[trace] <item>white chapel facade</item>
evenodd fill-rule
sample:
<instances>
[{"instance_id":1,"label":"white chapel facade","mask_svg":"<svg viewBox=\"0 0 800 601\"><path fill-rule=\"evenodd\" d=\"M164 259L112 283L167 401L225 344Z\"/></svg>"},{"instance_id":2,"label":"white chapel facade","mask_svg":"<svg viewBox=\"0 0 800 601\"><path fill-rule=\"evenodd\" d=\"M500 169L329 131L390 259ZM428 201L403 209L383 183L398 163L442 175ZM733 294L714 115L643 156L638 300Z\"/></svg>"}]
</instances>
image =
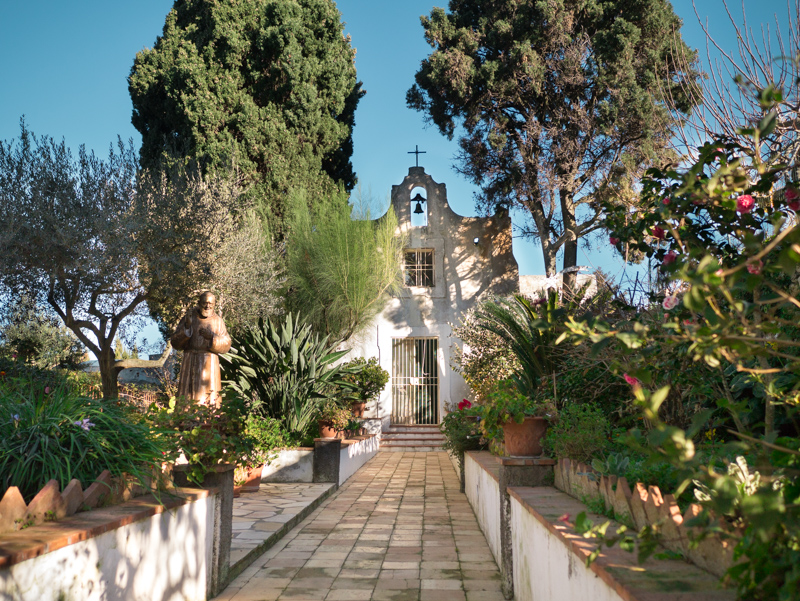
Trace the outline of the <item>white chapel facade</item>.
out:
<instances>
[{"instance_id":1,"label":"white chapel facade","mask_svg":"<svg viewBox=\"0 0 800 601\"><path fill-rule=\"evenodd\" d=\"M450 368L452 346L461 343L452 333L452 326L480 298L490 295L508 295L519 288L518 266L512 252L511 218L505 210L490 217L461 217L449 207L445 185L437 183L420 167L411 167L401 184L392 187L391 203L398 220L398 232L407 242L403 253L404 287L400 294L389 299L381 313L360 337L348 344L353 350L351 356L376 357L391 377L378 402L369 404L364 415L384 431L392 424L438 424L446 413L447 409L470 395L469 388L461 376Z\"/></svg>"}]
</instances>

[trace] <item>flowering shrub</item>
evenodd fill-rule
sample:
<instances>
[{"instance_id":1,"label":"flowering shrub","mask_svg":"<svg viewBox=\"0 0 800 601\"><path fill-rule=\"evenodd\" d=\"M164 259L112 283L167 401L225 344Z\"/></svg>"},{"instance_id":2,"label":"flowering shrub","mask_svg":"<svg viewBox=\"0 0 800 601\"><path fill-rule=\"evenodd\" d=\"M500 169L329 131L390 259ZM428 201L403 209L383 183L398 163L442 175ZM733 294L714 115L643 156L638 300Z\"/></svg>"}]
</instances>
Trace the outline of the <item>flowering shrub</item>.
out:
<instances>
[{"instance_id":1,"label":"flowering shrub","mask_svg":"<svg viewBox=\"0 0 800 601\"><path fill-rule=\"evenodd\" d=\"M609 224L614 234L662 264L663 282L680 290L680 303L663 303L668 312L661 321L636 319L613 327L597 318L570 318L564 339L590 341L600 349L612 344L627 354L628 376L642 382L630 388L650 429L631 432L636 443L685 476L677 492L692 484L708 493L701 496L704 513L692 524L702 528L704 536L715 532L735 542L734 565L727 573L741 597L751 599L797 599L800 583L800 439L795 420L800 399L800 312L798 270L800 263L800 230L794 205L797 185L779 154L753 152L732 140L722 140L701 147L698 161L686 170L652 170L642 189L649 209L636 219L610 210ZM724 388L715 405L697 412L689 426L680 427L665 421L660 408L671 393L671 386L652 387L660 363L646 358L659 357L673 349L684 353L712 373L724 374ZM775 129L778 106L785 102L779 90L773 87L756 91L764 116L760 122L739 131L752 136L755 148ZM750 465L759 465L760 477L744 499L728 457L746 456ZM708 453L697 453L697 445L707 431L718 430L723 423L726 440ZM648 242L644 234L655 226L665 229L664 241ZM749 407L735 396L746 388L753 391Z\"/></svg>"}]
</instances>

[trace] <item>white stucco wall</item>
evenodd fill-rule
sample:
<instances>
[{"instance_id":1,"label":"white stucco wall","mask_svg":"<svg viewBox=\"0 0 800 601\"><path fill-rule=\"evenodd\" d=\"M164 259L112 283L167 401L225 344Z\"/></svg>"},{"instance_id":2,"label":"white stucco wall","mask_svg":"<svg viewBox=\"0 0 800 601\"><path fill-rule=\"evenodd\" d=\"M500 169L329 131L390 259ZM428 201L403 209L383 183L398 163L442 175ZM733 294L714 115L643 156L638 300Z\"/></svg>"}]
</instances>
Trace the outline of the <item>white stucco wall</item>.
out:
<instances>
[{"instance_id":1,"label":"white stucco wall","mask_svg":"<svg viewBox=\"0 0 800 601\"><path fill-rule=\"evenodd\" d=\"M379 444L379 440L377 436L373 436L356 442L352 444L343 444L340 452L339 485L341 485L378 452Z\"/></svg>"},{"instance_id":2,"label":"white stucco wall","mask_svg":"<svg viewBox=\"0 0 800 601\"><path fill-rule=\"evenodd\" d=\"M20 601L206 601L207 582L211 566L215 494L195 501L89 539L14 565L0 572L0 599Z\"/></svg>"},{"instance_id":3,"label":"white stucco wall","mask_svg":"<svg viewBox=\"0 0 800 601\"><path fill-rule=\"evenodd\" d=\"M498 482L468 454L465 454L465 492L479 524L497 564L500 565L501 561L500 526L500 498Z\"/></svg>"},{"instance_id":4,"label":"white stucco wall","mask_svg":"<svg viewBox=\"0 0 800 601\"><path fill-rule=\"evenodd\" d=\"M513 580L515 601L538 601L547 600L570 601L622 601L622 597L598 576L574 553L542 524L512 496L511 501L511 524L513 559Z\"/></svg>"},{"instance_id":5,"label":"white stucco wall","mask_svg":"<svg viewBox=\"0 0 800 601\"><path fill-rule=\"evenodd\" d=\"M278 456L263 467L261 481L264 482L312 482L313 476L313 449L284 449L278 452Z\"/></svg>"}]
</instances>

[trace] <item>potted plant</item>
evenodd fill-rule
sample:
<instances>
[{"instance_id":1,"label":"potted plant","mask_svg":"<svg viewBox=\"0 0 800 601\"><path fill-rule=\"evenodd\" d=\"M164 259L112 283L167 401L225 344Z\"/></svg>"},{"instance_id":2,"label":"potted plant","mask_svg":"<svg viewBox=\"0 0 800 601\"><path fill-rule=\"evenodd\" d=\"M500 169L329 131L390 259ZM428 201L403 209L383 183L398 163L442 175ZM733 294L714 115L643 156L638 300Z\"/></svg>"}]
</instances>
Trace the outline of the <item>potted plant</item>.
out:
<instances>
[{"instance_id":1,"label":"potted plant","mask_svg":"<svg viewBox=\"0 0 800 601\"><path fill-rule=\"evenodd\" d=\"M381 368L376 357L368 359L358 357L341 366L347 370L353 370L353 373L348 373L341 378L353 388L345 393L343 388L343 395L350 403L350 408L354 417L361 418L366 407L367 403L377 399L389 380L389 375L387 371Z\"/></svg>"},{"instance_id":2,"label":"potted plant","mask_svg":"<svg viewBox=\"0 0 800 601\"><path fill-rule=\"evenodd\" d=\"M481 428L487 439L502 439L505 444L505 454L513 456L537 456L542 454L542 439L545 435L548 424L548 414L552 415L554 408L551 400L536 401L520 393L513 382L506 380L501 382L489 396L489 401L482 409Z\"/></svg>"},{"instance_id":3,"label":"potted plant","mask_svg":"<svg viewBox=\"0 0 800 601\"><path fill-rule=\"evenodd\" d=\"M336 438L339 431L343 431L347 426L350 419L350 412L332 399L327 399L320 403L317 412L317 419L320 431L320 437L325 438Z\"/></svg>"}]
</instances>

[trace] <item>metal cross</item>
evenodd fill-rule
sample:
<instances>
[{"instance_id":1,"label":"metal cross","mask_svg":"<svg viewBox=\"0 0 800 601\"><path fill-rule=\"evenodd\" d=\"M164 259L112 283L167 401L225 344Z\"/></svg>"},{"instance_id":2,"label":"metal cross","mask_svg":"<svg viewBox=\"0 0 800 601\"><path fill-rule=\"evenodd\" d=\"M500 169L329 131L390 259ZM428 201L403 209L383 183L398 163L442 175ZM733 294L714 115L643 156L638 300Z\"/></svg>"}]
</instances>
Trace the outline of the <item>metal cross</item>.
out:
<instances>
[{"instance_id":1,"label":"metal cross","mask_svg":"<svg viewBox=\"0 0 800 601\"><path fill-rule=\"evenodd\" d=\"M425 154L427 152L425 151L419 151L418 149L418 145L415 145L415 151L409 151L408 154L415 154L416 163L416 167L419 167L418 160L419 156L417 155L421 154Z\"/></svg>"}]
</instances>

